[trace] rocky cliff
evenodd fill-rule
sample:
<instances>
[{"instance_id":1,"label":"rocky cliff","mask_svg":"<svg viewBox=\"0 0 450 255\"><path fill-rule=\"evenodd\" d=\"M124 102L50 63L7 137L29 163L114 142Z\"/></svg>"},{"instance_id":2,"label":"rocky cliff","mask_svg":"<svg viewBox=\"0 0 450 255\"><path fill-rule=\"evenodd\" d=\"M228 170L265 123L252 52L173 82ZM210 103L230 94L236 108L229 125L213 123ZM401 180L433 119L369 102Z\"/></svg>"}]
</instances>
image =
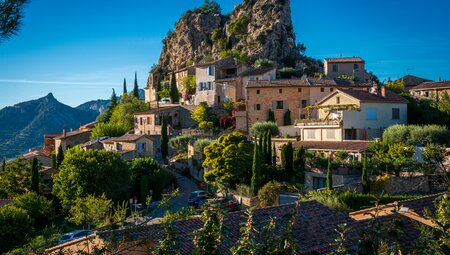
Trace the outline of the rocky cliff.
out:
<instances>
[{"instance_id":1,"label":"rocky cliff","mask_svg":"<svg viewBox=\"0 0 450 255\"><path fill-rule=\"evenodd\" d=\"M204 5L191 11L186 12L176 24L174 31L169 31L163 42L163 48L159 61L160 66L170 70L175 70L194 62L196 63L208 61L231 55L245 62L253 63L256 59L265 58L277 63L278 67L297 67L301 62L300 54L296 48L296 40L291 19L290 0L244 0L242 4L236 6L232 13L228 15L221 15L220 8L216 3L207 1Z\"/></svg>"}]
</instances>

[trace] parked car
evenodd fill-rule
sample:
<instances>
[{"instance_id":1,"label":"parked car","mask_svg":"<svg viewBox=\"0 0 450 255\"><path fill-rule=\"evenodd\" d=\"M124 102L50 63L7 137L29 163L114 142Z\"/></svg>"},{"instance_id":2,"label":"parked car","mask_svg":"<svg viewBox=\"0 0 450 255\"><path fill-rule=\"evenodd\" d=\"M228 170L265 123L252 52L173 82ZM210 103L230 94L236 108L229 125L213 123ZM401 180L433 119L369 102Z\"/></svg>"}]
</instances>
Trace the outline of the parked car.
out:
<instances>
[{"instance_id":1,"label":"parked car","mask_svg":"<svg viewBox=\"0 0 450 255\"><path fill-rule=\"evenodd\" d=\"M231 212L238 211L239 209L238 205L233 201L229 199L225 198L220 198L216 199L209 199L201 201L198 203L198 207L200 207L205 204L215 204L227 212Z\"/></svg>"},{"instance_id":2,"label":"parked car","mask_svg":"<svg viewBox=\"0 0 450 255\"><path fill-rule=\"evenodd\" d=\"M94 233L93 231L89 230L80 230L76 231L64 234L58 241L59 244L65 243L70 241L85 237L90 235Z\"/></svg>"},{"instance_id":3,"label":"parked car","mask_svg":"<svg viewBox=\"0 0 450 255\"><path fill-rule=\"evenodd\" d=\"M192 206L196 206L194 205L199 203L198 202L209 197L208 193L206 191L202 190L198 190L191 193L188 198L188 205Z\"/></svg>"}]
</instances>

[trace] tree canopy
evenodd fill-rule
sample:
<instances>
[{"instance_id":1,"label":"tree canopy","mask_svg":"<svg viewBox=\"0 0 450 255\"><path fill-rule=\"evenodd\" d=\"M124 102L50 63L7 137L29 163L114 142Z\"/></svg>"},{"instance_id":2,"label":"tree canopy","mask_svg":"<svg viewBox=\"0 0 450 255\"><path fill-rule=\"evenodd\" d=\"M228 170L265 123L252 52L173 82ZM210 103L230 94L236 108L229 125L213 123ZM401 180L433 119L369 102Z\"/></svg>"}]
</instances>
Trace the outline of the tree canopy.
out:
<instances>
[{"instance_id":1,"label":"tree canopy","mask_svg":"<svg viewBox=\"0 0 450 255\"><path fill-rule=\"evenodd\" d=\"M31 162L23 158L20 157L5 165L5 169L0 170L0 198L6 198L10 199L30 191L32 187L31 188L32 173L31 168L32 170Z\"/></svg>"},{"instance_id":2,"label":"tree canopy","mask_svg":"<svg viewBox=\"0 0 450 255\"><path fill-rule=\"evenodd\" d=\"M23 9L25 5L30 1L28 0L2 0L0 3L0 45L4 41L11 38L13 36L17 35L18 32L22 23L23 15Z\"/></svg>"}]
</instances>

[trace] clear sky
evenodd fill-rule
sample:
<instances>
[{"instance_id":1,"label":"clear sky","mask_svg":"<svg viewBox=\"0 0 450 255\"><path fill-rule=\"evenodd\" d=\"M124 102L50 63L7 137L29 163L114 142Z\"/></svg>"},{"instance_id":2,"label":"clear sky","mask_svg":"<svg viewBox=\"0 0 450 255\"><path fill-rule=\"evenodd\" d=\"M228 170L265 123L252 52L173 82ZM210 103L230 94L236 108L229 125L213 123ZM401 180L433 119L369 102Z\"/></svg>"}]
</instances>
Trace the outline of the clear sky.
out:
<instances>
[{"instance_id":1,"label":"clear sky","mask_svg":"<svg viewBox=\"0 0 450 255\"><path fill-rule=\"evenodd\" d=\"M112 87L122 94L122 79L126 77L130 91L136 71L140 88L144 87L150 67L158 60L164 36L185 11L202 4L204 0L131 0L127 1L111 0L33 0L26 9L24 23L19 35L0 45L0 108L20 102L37 98L52 92L58 100L74 107L89 100L110 97ZM397 78L409 73L429 79L450 79L450 14L450 1L446 0L299 0L291 0L292 16L297 41L306 43L307 55L317 58L345 56L360 56L366 60L366 68L383 79L388 77ZM218 0L225 12L231 11L241 0Z\"/></svg>"}]
</instances>

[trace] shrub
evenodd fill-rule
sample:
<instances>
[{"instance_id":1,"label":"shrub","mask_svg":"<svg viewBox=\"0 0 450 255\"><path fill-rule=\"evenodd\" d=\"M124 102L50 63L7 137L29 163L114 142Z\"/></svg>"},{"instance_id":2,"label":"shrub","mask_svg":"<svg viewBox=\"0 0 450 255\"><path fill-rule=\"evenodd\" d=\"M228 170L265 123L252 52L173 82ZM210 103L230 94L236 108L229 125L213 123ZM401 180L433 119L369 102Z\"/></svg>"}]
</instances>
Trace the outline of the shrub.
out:
<instances>
[{"instance_id":1,"label":"shrub","mask_svg":"<svg viewBox=\"0 0 450 255\"><path fill-rule=\"evenodd\" d=\"M26 210L16 207L12 205L7 205L0 208L0 253L2 254L15 247L24 243L28 238L27 234L32 232L33 228L32 219L28 214Z\"/></svg>"},{"instance_id":2,"label":"shrub","mask_svg":"<svg viewBox=\"0 0 450 255\"><path fill-rule=\"evenodd\" d=\"M246 197L252 197L253 195L250 186L245 184L238 184L237 186L236 184L236 189L235 193L238 195Z\"/></svg>"},{"instance_id":3,"label":"shrub","mask_svg":"<svg viewBox=\"0 0 450 255\"><path fill-rule=\"evenodd\" d=\"M338 194L338 200L347 206L354 211L372 207L373 207L377 198L373 195L369 194L365 194L348 191ZM379 198L380 199L379 204L386 204L394 202L409 199L416 198L419 196L406 195L392 196L384 195Z\"/></svg>"},{"instance_id":4,"label":"shrub","mask_svg":"<svg viewBox=\"0 0 450 255\"><path fill-rule=\"evenodd\" d=\"M190 141L194 141L196 138L195 136L191 135L181 135L170 139L169 142L169 146L174 149L178 149L183 150L181 149L186 149L188 144Z\"/></svg>"},{"instance_id":5,"label":"shrub","mask_svg":"<svg viewBox=\"0 0 450 255\"><path fill-rule=\"evenodd\" d=\"M280 196L282 186L278 182L274 182L272 181L267 183L258 191L259 204L261 207L265 207L274 205L278 203L279 199L279 194Z\"/></svg>"},{"instance_id":6,"label":"shrub","mask_svg":"<svg viewBox=\"0 0 450 255\"><path fill-rule=\"evenodd\" d=\"M214 127L214 123L210 121L203 121L199 123L199 128L203 130L212 130Z\"/></svg>"},{"instance_id":7,"label":"shrub","mask_svg":"<svg viewBox=\"0 0 450 255\"><path fill-rule=\"evenodd\" d=\"M272 67L274 66L274 62L271 60L264 58L259 58L261 59L257 59L254 63L254 68L261 68Z\"/></svg>"},{"instance_id":8,"label":"shrub","mask_svg":"<svg viewBox=\"0 0 450 255\"><path fill-rule=\"evenodd\" d=\"M37 194L33 192L29 192L19 196L15 200L13 206L26 210L37 226L41 225L47 222L53 215L52 202L48 200L44 197Z\"/></svg>"},{"instance_id":9,"label":"shrub","mask_svg":"<svg viewBox=\"0 0 450 255\"><path fill-rule=\"evenodd\" d=\"M203 149L212 143L213 142L209 139L207 138L203 138L195 141L194 146L194 150L197 152L201 152L203 155Z\"/></svg>"},{"instance_id":10,"label":"shrub","mask_svg":"<svg viewBox=\"0 0 450 255\"><path fill-rule=\"evenodd\" d=\"M277 125L273 122L255 122L257 123L253 124L250 130L251 135L254 137L258 137L263 134L267 133L267 130L270 130L271 135L274 136L278 135L279 133L279 131Z\"/></svg>"},{"instance_id":11,"label":"shrub","mask_svg":"<svg viewBox=\"0 0 450 255\"><path fill-rule=\"evenodd\" d=\"M448 145L450 138L450 133L446 127L437 125L426 125L422 126L416 125L394 125L389 127L384 131L383 136L383 140L387 143L403 143L409 145L421 145L423 146L429 143L444 144Z\"/></svg>"},{"instance_id":12,"label":"shrub","mask_svg":"<svg viewBox=\"0 0 450 255\"><path fill-rule=\"evenodd\" d=\"M232 22L228 25L228 32L229 32L234 35L239 35L244 34L248 24L249 24L250 20L247 15L241 15L239 18Z\"/></svg>"},{"instance_id":13,"label":"shrub","mask_svg":"<svg viewBox=\"0 0 450 255\"><path fill-rule=\"evenodd\" d=\"M307 194L307 198L311 200L315 200L320 203L330 208L337 210L341 212L346 213L350 212L351 210L346 204L340 201L337 195L334 191L326 189L322 190L319 190L311 191Z\"/></svg>"}]
</instances>

